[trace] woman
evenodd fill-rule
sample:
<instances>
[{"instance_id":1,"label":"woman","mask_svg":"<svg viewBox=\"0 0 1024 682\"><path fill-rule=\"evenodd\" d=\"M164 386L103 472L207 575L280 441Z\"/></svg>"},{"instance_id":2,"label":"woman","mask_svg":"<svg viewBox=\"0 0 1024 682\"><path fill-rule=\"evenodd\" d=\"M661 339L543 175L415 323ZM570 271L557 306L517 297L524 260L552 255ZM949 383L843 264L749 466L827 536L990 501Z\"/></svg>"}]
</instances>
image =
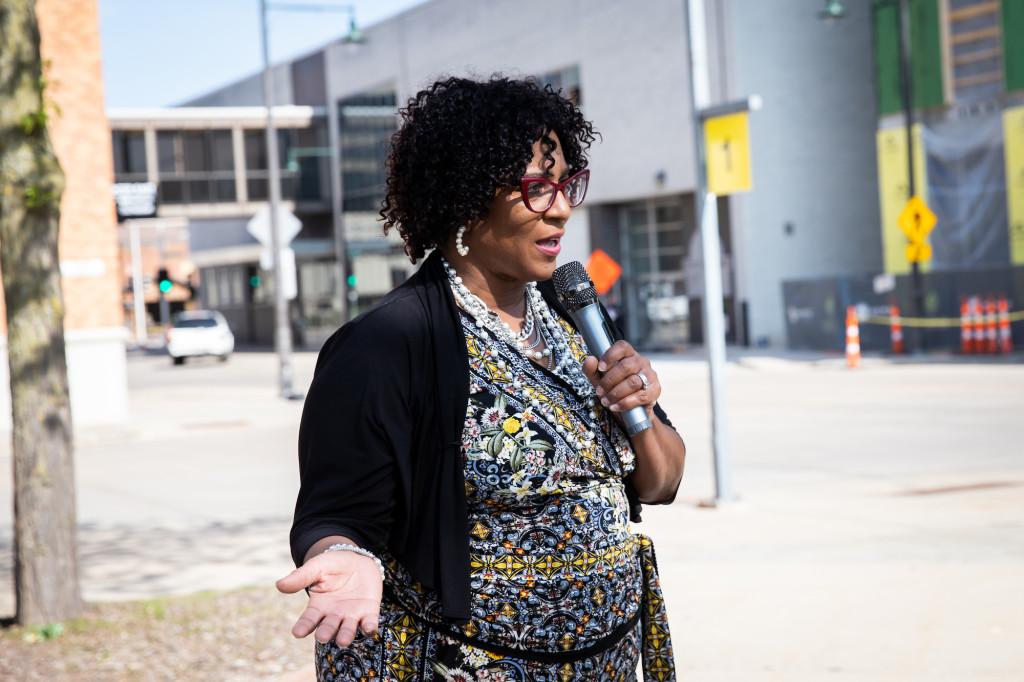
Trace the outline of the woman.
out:
<instances>
[{"instance_id":1,"label":"woman","mask_svg":"<svg viewBox=\"0 0 1024 682\"><path fill-rule=\"evenodd\" d=\"M662 388L649 361L620 339L602 358L591 357L549 284L572 208L582 202L587 186L586 152L595 136L591 125L569 101L533 82L494 78L484 83L450 77L417 94L402 113L404 124L392 140L383 215L386 230L396 226L414 263L431 252L417 273L365 313L340 329L323 347L305 406L299 436L301 485L290 542L297 569L277 584L286 594L309 588L309 603L292 630L298 638L315 632L318 680L508 680L633 679L642 653L647 679L675 679L666 621L649 541L629 531L641 503L671 503L682 474L686 447L655 403ZM654 426L627 440L616 414L642 404Z\"/></svg>"}]
</instances>

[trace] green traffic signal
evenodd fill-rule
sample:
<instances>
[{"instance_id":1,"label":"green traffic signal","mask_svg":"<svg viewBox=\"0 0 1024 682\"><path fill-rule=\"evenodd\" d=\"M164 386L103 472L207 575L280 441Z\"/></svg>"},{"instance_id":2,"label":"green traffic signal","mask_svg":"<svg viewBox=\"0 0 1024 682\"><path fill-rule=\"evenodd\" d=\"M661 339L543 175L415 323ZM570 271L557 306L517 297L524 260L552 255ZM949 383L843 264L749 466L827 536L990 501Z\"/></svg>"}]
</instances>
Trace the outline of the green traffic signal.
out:
<instances>
[{"instance_id":1,"label":"green traffic signal","mask_svg":"<svg viewBox=\"0 0 1024 682\"><path fill-rule=\"evenodd\" d=\"M261 281L258 275L251 276L249 281L251 286L254 288L259 287L261 283Z\"/></svg>"},{"instance_id":2,"label":"green traffic signal","mask_svg":"<svg viewBox=\"0 0 1024 682\"><path fill-rule=\"evenodd\" d=\"M157 279L159 291L165 294L171 291L173 284L169 276L168 270L165 268L160 268L158 271Z\"/></svg>"},{"instance_id":3,"label":"green traffic signal","mask_svg":"<svg viewBox=\"0 0 1024 682\"><path fill-rule=\"evenodd\" d=\"M357 283L357 278L355 274L350 274L347 278L347 282L348 286L353 287L355 287Z\"/></svg>"}]
</instances>

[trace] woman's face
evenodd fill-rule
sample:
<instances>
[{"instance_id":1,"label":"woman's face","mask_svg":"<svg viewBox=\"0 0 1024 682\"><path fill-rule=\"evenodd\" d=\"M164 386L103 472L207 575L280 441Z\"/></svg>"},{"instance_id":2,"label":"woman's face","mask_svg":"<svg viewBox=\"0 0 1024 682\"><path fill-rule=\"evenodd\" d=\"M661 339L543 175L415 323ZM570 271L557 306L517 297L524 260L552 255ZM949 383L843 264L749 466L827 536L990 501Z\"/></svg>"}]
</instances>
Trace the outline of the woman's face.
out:
<instances>
[{"instance_id":1,"label":"woman's face","mask_svg":"<svg viewBox=\"0 0 1024 682\"><path fill-rule=\"evenodd\" d=\"M558 192L550 208L542 213L534 213L526 207L520 188L504 188L497 192L487 220L469 228L463 238L463 244L469 248L469 253L464 259L483 271L500 280L511 282L539 281L549 279L555 270L557 257L561 249L560 241L565 231L565 225L571 214L571 208L564 192ZM539 139L534 145L534 156L527 168L525 176L546 178L556 182L566 180L569 172L557 135L553 132L549 135L556 141L557 147L551 154L554 160L553 166L542 154L542 148Z\"/></svg>"}]
</instances>

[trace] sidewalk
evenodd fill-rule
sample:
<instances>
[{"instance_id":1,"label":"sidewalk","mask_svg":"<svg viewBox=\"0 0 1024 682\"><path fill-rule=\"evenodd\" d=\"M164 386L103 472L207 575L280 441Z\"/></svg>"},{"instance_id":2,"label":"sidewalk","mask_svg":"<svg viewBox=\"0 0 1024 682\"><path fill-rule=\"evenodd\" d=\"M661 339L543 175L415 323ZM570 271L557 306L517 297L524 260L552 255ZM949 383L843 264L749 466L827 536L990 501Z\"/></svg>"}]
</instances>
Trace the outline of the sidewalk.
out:
<instances>
[{"instance_id":1,"label":"sidewalk","mask_svg":"<svg viewBox=\"0 0 1024 682\"><path fill-rule=\"evenodd\" d=\"M753 353L736 355L726 368L734 481L741 502L711 510L698 505L714 494L706 363L691 355L654 358L665 390L664 407L688 443L687 472L675 505L645 508L644 522L635 528L655 539L671 621L680 679L714 682L982 680L1024 679L1024 461L1020 444L1024 439L1024 365L1011 363L896 362L867 358L859 371L847 371L839 358ZM285 540L297 483L294 440L301 403L279 400L274 391L276 360L271 354L241 353L225 366L199 364L174 373L162 357L133 357L130 362L132 420L123 426L80 431L77 456L84 593L91 600L125 599L268 584L291 568ZM8 606L10 563L9 511L0 513L0 610ZM315 355L295 355L296 387L308 384ZM311 666L283 677L290 682L312 681ZM0 465L9 468L9 446L0 451ZM9 481L0 481L0 500L9 498Z\"/></svg>"}]
</instances>

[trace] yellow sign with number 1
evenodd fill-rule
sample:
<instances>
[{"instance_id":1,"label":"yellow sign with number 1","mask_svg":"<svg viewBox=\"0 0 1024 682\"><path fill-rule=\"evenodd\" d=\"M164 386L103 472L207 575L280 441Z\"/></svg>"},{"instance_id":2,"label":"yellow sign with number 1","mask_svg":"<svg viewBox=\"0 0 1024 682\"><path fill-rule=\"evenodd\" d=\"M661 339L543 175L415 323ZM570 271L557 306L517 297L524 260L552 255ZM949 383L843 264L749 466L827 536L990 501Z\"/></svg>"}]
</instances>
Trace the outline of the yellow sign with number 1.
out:
<instances>
[{"instance_id":1,"label":"yellow sign with number 1","mask_svg":"<svg viewBox=\"0 0 1024 682\"><path fill-rule=\"evenodd\" d=\"M707 119L704 124L708 190L720 196L738 192L750 190L752 185L751 176L749 146L748 115L746 111Z\"/></svg>"}]
</instances>

